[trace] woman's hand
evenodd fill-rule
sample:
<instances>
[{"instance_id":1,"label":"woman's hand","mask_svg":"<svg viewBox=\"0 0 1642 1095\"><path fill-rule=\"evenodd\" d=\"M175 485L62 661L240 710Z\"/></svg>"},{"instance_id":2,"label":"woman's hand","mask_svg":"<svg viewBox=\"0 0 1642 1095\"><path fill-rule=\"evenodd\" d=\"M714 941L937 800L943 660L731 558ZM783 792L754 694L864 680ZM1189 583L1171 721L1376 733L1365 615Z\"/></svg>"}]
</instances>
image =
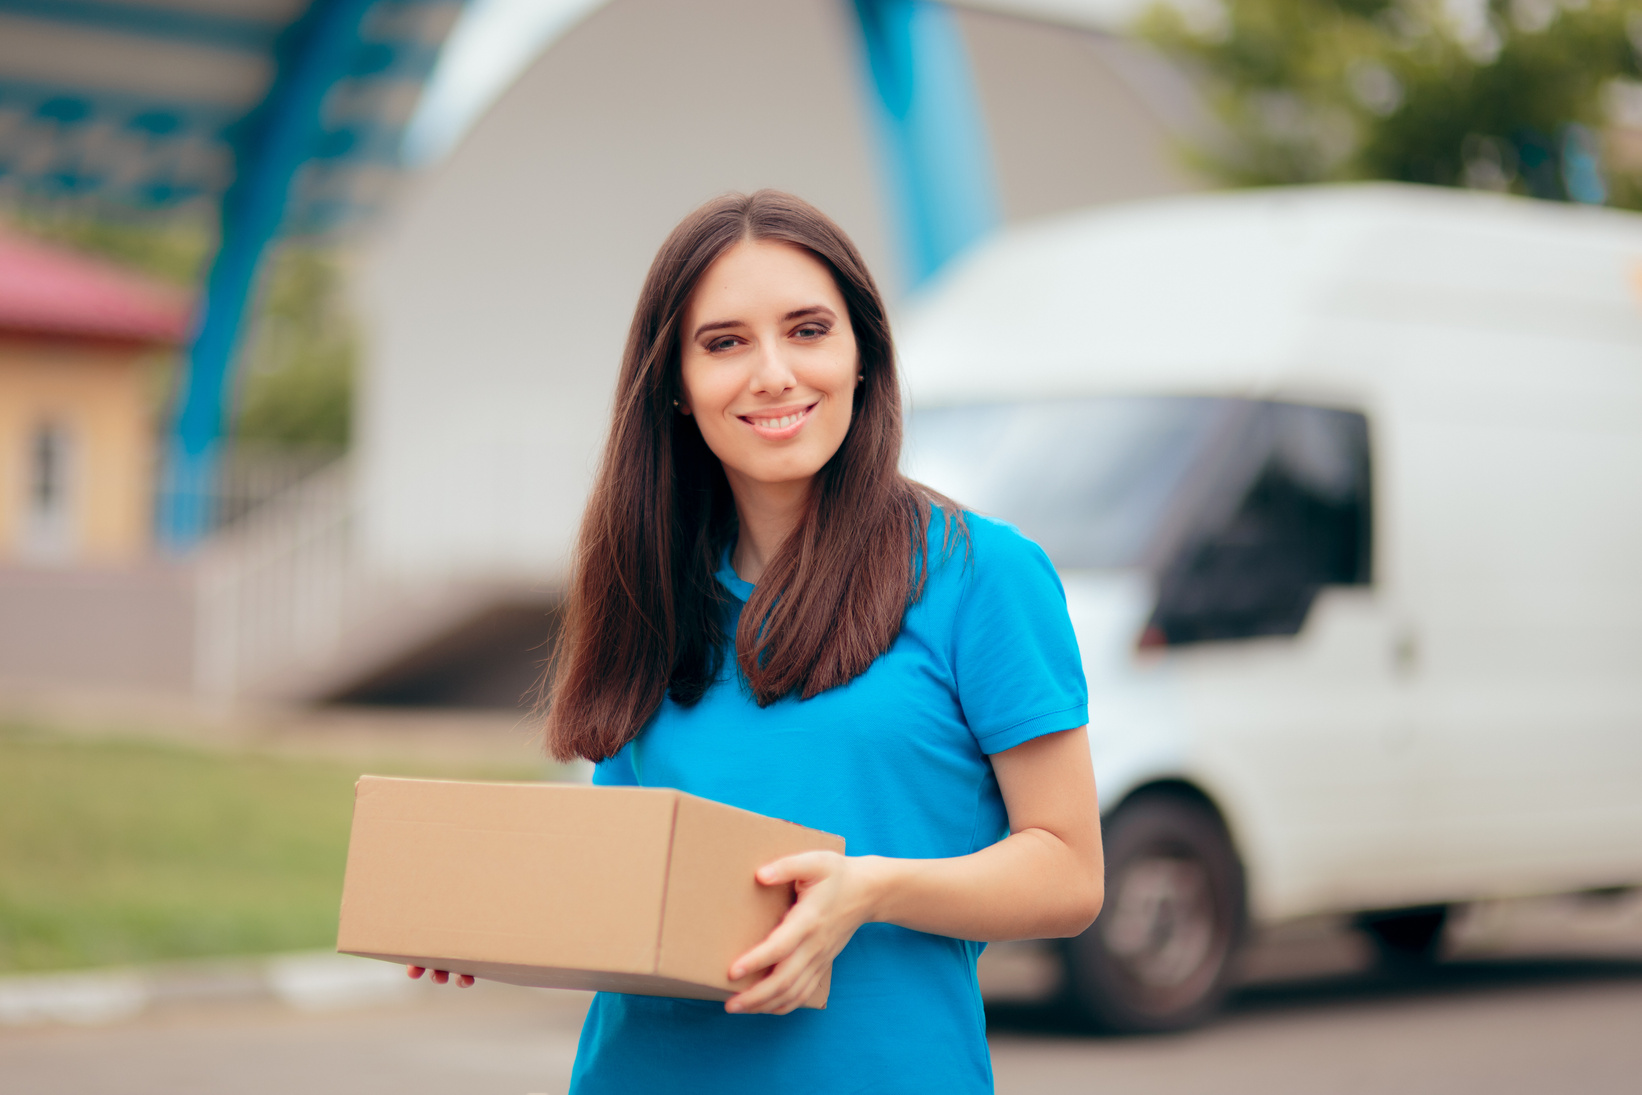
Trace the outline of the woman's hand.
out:
<instances>
[{"instance_id":1,"label":"woman's hand","mask_svg":"<svg viewBox=\"0 0 1642 1095\"><path fill-rule=\"evenodd\" d=\"M450 977L449 971L441 970L433 970L431 980L437 984L446 984ZM412 979L420 979L427 970L423 967L411 965L407 967L408 976ZM475 980L473 976L460 973L457 977L457 986L464 988L473 985Z\"/></svg>"},{"instance_id":2,"label":"woman's hand","mask_svg":"<svg viewBox=\"0 0 1642 1095\"><path fill-rule=\"evenodd\" d=\"M735 960L728 972L732 980L764 968L770 971L758 983L725 1002L728 1012L788 1014L803 1004L819 984L832 959L839 954L861 924L870 920L877 887L872 857L848 857L825 850L792 855L766 865L755 872L758 883L768 886L795 884L797 899L780 923L761 943Z\"/></svg>"}]
</instances>

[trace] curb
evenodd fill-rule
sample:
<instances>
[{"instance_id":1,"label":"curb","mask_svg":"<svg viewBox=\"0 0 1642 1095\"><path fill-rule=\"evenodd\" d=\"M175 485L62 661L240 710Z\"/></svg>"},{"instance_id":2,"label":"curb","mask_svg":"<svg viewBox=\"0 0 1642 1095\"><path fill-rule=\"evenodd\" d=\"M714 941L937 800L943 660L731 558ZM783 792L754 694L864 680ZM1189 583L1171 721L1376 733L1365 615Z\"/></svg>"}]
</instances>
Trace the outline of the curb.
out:
<instances>
[{"instance_id":1,"label":"curb","mask_svg":"<svg viewBox=\"0 0 1642 1095\"><path fill-rule=\"evenodd\" d=\"M130 1019L147 1012L173 1008L275 1002L301 1012L314 1013L403 1002L432 991L430 980L411 981L401 965L326 951L300 951L260 957L194 960L137 967L22 975L0 975L0 1030L45 1024L102 1025ZM1031 941L990 945L979 974L983 996L990 1002L1035 1002L1046 998L1059 983L1060 971L1052 951ZM582 1002L588 994L575 990L531 990L552 993Z\"/></svg>"},{"instance_id":2,"label":"curb","mask_svg":"<svg viewBox=\"0 0 1642 1095\"><path fill-rule=\"evenodd\" d=\"M166 1007L273 1001L303 1012L319 1012L393 1002L410 997L418 987L399 965L324 951L285 953L257 959L206 960L151 966L60 973L0 976L0 1028L47 1024L100 1025L129 1019L145 1012Z\"/></svg>"}]
</instances>

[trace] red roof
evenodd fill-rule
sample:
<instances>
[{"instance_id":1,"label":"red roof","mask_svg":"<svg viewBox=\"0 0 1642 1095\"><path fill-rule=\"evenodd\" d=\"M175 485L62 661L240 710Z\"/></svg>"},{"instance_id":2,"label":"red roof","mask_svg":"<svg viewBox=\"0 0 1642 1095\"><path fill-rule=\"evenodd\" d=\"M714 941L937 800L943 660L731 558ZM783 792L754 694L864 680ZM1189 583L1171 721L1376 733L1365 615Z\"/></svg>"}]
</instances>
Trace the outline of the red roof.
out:
<instances>
[{"instance_id":1,"label":"red roof","mask_svg":"<svg viewBox=\"0 0 1642 1095\"><path fill-rule=\"evenodd\" d=\"M183 344L191 331L188 293L90 256L0 229L0 330L36 334L168 344Z\"/></svg>"}]
</instances>

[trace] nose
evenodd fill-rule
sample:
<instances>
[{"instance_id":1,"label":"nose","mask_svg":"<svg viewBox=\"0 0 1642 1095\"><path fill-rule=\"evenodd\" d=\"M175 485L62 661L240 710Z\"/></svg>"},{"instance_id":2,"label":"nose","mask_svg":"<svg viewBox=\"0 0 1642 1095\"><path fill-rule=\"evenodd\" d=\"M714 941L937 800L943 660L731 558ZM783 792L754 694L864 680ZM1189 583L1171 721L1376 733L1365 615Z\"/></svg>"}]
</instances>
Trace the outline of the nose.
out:
<instances>
[{"instance_id":1,"label":"nose","mask_svg":"<svg viewBox=\"0 0 1642 1095\"><path fill-rule=\"evenodd\" d=\"M783 351L784 347L779 340L765 340L754 357L752 371L749 381L750 390L756 395L778 396L796 387L796 377Z\"/></svg>"}]
</instances>

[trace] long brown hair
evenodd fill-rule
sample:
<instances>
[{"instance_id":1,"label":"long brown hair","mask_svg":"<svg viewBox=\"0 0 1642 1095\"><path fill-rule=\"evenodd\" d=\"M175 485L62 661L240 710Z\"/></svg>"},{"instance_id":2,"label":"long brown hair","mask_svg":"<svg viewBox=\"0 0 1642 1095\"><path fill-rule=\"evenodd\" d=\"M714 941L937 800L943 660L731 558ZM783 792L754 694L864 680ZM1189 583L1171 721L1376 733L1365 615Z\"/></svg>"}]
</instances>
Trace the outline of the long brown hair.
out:
<instances>
[{"instance_id":1,"label":"long brown hair","mask_svg":"<svg viewBox=\"0 0 1642 1095\"><path fill-rule=\"evenodd\" d=\"M895 641L906 607L921 595L926 532L932 504L947 510L949 535L963 525L955 505L898 473L902 406L883 299L856 248L840 228L813 206L788 193L764 190L716 198L686 216L662 245L644 282L623 355L612 424L577 543L559 650L544 682L548 749L559 759L607 759L635 737L667 694L682 705L697 703L722 670L729 599L714 577L722 550L737 535L735 510L728 480L692 418L678 414L674 401L682 398L680 328L688 300L704 270L741 240L775 240L802 246L829 268L848 308L862 374L846 439L818 474L806 513L765 569L741 617L734 643L739 666L761 707L794 692L806 699L857 677Z\"/></svg>"}]
</instances>

